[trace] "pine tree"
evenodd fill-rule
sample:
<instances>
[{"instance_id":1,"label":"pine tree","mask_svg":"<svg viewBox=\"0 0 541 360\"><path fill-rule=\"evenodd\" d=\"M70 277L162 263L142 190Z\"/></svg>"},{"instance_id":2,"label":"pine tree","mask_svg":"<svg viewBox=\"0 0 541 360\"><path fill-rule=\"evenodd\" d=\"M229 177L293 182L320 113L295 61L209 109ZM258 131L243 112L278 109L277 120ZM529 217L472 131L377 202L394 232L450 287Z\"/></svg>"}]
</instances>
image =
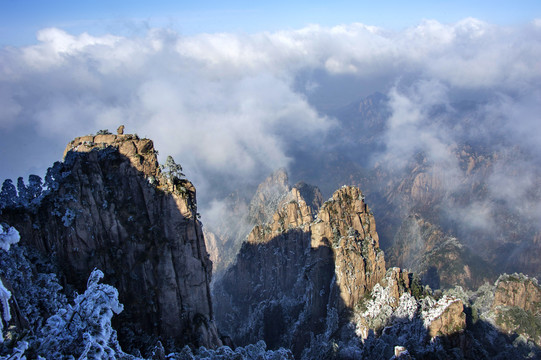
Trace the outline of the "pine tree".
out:
<instances>
[{"instance_id":1,"label":"pine tree","mask_svg":"<svg viewBox=\"0 0 541 360\"><path fill-rule=\"evenodd\" d=\"M37 175L32 175L34 174L30 175L29 176L28 180L29 184L27 188L27 201L30 203L35 203L37 200L39 203L39 199L41 195L42 191L42 178Z\"/></svg>"},{"instance_id":2,"label":"pine tree","mask_svg":"<svg viewBox=\"0 0 541 360\"><path fill-rule=\"evenodd\" d=\"M3 184L2 187L0 194L0 209L11 207L15 206L17 202L17 192L15 187L13 184L11 179L6 179Z\"/></svg>"},{"instance_id":3,"label":"pine tree","mask_svg":"<svg viewBox=\"0 0 541 360\"><path fill-rule=\"evenodd\" d=\"M18 201L19 205L25 206L28 205L28 191L26 185L25 185L23 177L19 177L17 180L17 185Z\"/></svg>"},{"instance_id":4,"label":"pine tree","mask_svg":"<svg viewBox=\"0 0 541 360\"><path fill-rule=\"evenodd\" d=\"M180 178L184 177L184 174L182 173L182 169L181 165L176 163L173 158L173 157L169 155L166 160L165 164L162 167L165 173L166 177L168 177L168 179L172 181L176 178L180 179Z\"/></svg>"},{"instance_id":5,"label":"pine tree","mask_svg":"<svg viewBox=\"0 0 541 360\"><path fill-rule=\"evenodd\" d=\"M111 321L113 314L119 314L123 309L123 305L119 302L117 289L107 284L98 284L105 274L96 268L90 275L87 285L87 289L82 295L78 295L75 299L74 304L61 309L54 315L49 318L43 332L43 337L39 352L49 358L61 359L75 356L80 359L118 359L126 356L119 346L116 335L116 331L112 328Z\"/></svg>"}]
</instances>

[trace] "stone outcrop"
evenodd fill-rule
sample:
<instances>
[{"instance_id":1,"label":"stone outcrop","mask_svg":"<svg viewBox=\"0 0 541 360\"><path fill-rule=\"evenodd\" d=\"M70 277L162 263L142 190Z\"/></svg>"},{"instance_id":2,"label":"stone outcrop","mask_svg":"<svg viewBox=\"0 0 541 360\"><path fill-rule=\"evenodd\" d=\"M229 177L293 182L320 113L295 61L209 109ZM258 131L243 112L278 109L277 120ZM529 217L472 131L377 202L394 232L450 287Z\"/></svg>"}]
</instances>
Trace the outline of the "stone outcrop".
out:
<instances>
[{"instance_id":1,"label":"stone outcrop","mask_svg":"<svg viewBox=\"0 0 541 360\"><path fill-rule=\"evenodd\" d=\"M408 350L412 350L416 358L435 358L434 353L437 349L430 345L442 341L446 342L447 350L453 347L460 346L466 326L466 318L463 301L457 297L445 295L437 301L428 290L422 287L415 275L396 267L388 269L384 278L368 293L357 303L354 309L353 319L356 334L367 347L376 342L388 353L396 342L408 343Z\"/></svg>"},{"instance_id":2,"label":"stone outcrop","mask_svg":"<svg viewBox=\"0 0 541 360\"><path fill-rule=\"evenodd\" d=\"M333 194L332 198L327 201L319 211L316 222L311 226L312 240L312 247L318 247L330 242L334 253L336 280L342 301L345 307L351 308L363 297L366 292L371 290L385 275L385 262L383 252L379 248L379 240L373 215L364 201L364 197L359 189L355 187L343 187Z\"/></svg>"},{"instance_id":3,"label":"stone outcrop","mask_svg":"<svg viewBox=\"0 0 541 360\"><path fill-rule=\"evenodd\" d=\"M466 328L466 315L464 312L464 307L463 303L460 299L452 298L445 298L445 297L437 302L434 307L437 313L431 318L425 318L425 323L427 324L428 334L431 338L438 336L449 336L462 331Z\"/></svg>"},{"instance_id":4,"label":"stone outcrop","mask_svg":"<svg viewBox=\"0 0 541 360\"><path fill-rule=\"evenodd\" d=\"M494 295L494 300L492 306L493 309L499 306L503 306L518 307L526 311L529 311L536 315L541 312L541 287L535 278L530 278L526 276L518 274L512 275L503 275L497 280Z\"/></svg>"},{"instance_id":5,"label":"stone outcrop","mask_svg":"<svg viewBox=\"0 0 541 360\"><path fill-rule=\"evenodd\" d=\"M535 278L531 278L522 274L514 274L510 275L504 274L499 277L495 284L493 292L493 300L490 312L484 316L491 319L500 330L506 333L516 333L534 342L537 346L541 346L541 321L539 317L541 314L541 287Z\"/></svg>"},{"instance_id":6,"label":"stone outcrop","mask_svg":"<svg viewBox=\"0 0 541 360\"><path fill-rule=\"evenodd\" d=\"M359 189L351 187L342 187L320 209L316 216L299 189L293 188L288 196L291 200L284 204L273 216L271 222L254 227L243 245L236 262L215 286L215 295L217 318L220 328L232 335L237 342L241 344L263 338L270 347L287 346L292 348L294 353L299 354L310 341L310 331L315 334L322 333L328 326L329 321L346 322L354 304L385 275L384 253L379 249L374 219Z\"/></svg>"},{"instance_id":7,"label":"stone outcrop","mask_svg":"<svg viewBox=\"0 0 541 360\"><path fill-rule=\"evenodd\" d=\"M315 214L323 202L322 195L318 187L301 182L295 184L292 188L289 184L288 173L283 169L278 169L265 179L258 187L251 200L247 201L246 194L242 194L238 191L229 195L221 203L222 207L219 216L215 215L205 223L204 231L207 244L214 265L214 273L216 278L220 276L234 260L242 244L255 226L270 223L276 211L280 209L288 202L302 200L310 209L310 214ZM305 221L311 222L313 218Z\"/></svg>"},{"instance_id":8,"label":"stone outcrop","mask_svg":"<svg viewBox=\"0 0 541 360\"><path fill-rule=\"evenodd\" d=\"M173 169L161 169L151 140L121 134L78 137L67 145L63 163L57 163L49 170L47 180L51 192L44 196L39 206L31 211L19 209L3 212L2 217L20 231L23 242L53 256L63 269L66 283L74 284L81 292L90 272L96 267L103 270L106 276L105 281L117 288L126 310L118 317L117 327L121 341L153 335L173 340L178 344L192 344L213 347L221 344L214 325L209 285L211 280L212 264L207 254L201 226L198 220L195 188L188 180L176 177Z\"/></svg>"}]
</instances>

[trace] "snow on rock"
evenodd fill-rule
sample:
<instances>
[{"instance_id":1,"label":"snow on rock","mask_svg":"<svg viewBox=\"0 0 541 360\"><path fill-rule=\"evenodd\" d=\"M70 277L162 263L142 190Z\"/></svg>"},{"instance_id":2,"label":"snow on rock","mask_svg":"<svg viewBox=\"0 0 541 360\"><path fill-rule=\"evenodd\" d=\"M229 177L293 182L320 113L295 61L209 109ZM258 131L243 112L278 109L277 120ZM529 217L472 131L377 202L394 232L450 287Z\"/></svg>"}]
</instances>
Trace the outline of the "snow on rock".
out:
<instances>
[{"instance_id":1,"label":"snow on rock","mask_svg":"<svg viewBox=\"0 0 541 360\"><path fill-rule=\"evenodd\" d=\"M400 286L400 282L405 278L397 267L388 271L385 278L379 284L375 285L371 293L356 306L354 317L356 328L356 334L364 340L368 338L371 332L380 333L385 328L394 326L403 323L410 323L418 319L426 330L430 338L443 335L448 335L463 330L466 325L463 302L455 297L446 295L438 301L428 296L419 301L411 294L411 290L406 286Z\"/></svg>"},{"instance_id":2,"label":"snow on rock","mask_svg":"<svg viewBox=\"0 0 541 360\"><path fill-rule=\"evenodd\" d=\"M379 331L392 323L411 321L417 315L419 306L414 297L405 289L400 287L399 282L406 278L399 268L391 268L387 273L385 278L379 283L375 285L369 296L359 303L355 310L356 335L366 340L370 330Z\"/></svg>"},{"instance_id":3,"label":"snow on rock","mask_svg":"<svg viewBox=\"0 0 541 360\"><path fill-rule=\"evenodd\" d=\"M2 249L6 251L9 251L11 245L16 243L19 242L20 238L19 232L13 227L11 227L8 225L4 224L0 224L1 229L0 238L0 249Z\"/></svg>"},{"instance_id":4,"label":"snow on rock","mask_svg":"<svg viewBox=\"0 0 541 360\"><path fill-rule=\"evenodd\" d=\"M421 311L421 316L424 326L428 329L430 337L445 335L449 335L460 331L464 329L466 325L466 318L462 301L452 296L444 295L440 300L436 301L434 299L427 297L422 300Z\"/></svg>"}]
</instances>

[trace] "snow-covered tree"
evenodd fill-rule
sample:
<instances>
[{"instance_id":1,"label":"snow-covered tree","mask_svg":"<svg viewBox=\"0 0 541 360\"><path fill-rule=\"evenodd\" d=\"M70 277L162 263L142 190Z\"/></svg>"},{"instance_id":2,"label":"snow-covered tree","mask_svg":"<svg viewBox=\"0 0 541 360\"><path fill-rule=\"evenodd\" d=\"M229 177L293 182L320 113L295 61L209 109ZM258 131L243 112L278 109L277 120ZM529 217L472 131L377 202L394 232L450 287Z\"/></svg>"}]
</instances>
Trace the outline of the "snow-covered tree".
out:
<instances>
[{"instance_id":1,"label":"snow-covered tree","mask_svg":"<svg viewBox=\"0 0 541 360\"><path fill-rule=\"evenodd\" d=\"M52 167L48 168L45 177L44 181L44 185L47 189L48 191L52 191L57 190L59 185L58 184L60 179L62 178L61 171L62 164L58 161L54 163Z\"/></svg>"},{"instance_id":2,"label":"snow-covered tree","mask_svg":"<svg viewBox=\"0 0 541 360\"><path fill-rule=\"evenodd\" d=\"M34 204L39 201L43 189L42 186L42 178L37 175L31 174L28 179L27 196L27 201Z\"/></svg>"},{"instance_id":3,"label":"snow-covered tree","mask_svg":"<svg viewBox=\"0 0 541 360\"><path fill-rule=\"evenodd\" d=\"M11 179L6 179L3 184L0 193L0 209L13 206L16 205L17 199L17 192L15 187Z\"/></svg>"},{"instance_id":4,"label":"snow-covered tree","mask_svg":"<svg viewBox=\"0 0 541 360\"><path fill-rule=\"evenodd\" d=\"M5 286L0 279L0 305L2 308L2 313L0 317L0 343L3 342L3 323L7 324L11 319L11 315L10 311L9 300L11 297L11 293ZM5 224L0 224L0 249L1 249L7 252L10 249L11 245L17 243L20 239L19 233L16 229Z\"/></svg>"},{"instance_id":5,"label":"snow-covered tree","mask_svg":"<svg viewBox=\"0 0 541 360\"><path fill-rule=\"evenodd\" d=\"M27 201L28 197L28 193L27 195L28 190L24 182L24 181L23 177L19 177L17 180L17 186L18 200L20 205L25 206L29 203Z\"/></svg>"},{"instance_id":6,"label":"snow-covered tree","mask_svg":"<svg viewBox=\"0 0 541 360\"><path fill-rule=\"evenodd\" d=\"M119 314L123 309L123 305L119 303L117 289L112 286L98 283L105 275L99 270L95 269L91 274L87 283L87 289L82 295L78 295L75 299L74 304L61 309L54 315L49 318L43 330L41 344L38 351L41 355L51 359L66 359L74 356L80 359L121 359L130 357L121 350L117 340L116 332L111 325L112 314Z\"/></svg>"}]
</instances>

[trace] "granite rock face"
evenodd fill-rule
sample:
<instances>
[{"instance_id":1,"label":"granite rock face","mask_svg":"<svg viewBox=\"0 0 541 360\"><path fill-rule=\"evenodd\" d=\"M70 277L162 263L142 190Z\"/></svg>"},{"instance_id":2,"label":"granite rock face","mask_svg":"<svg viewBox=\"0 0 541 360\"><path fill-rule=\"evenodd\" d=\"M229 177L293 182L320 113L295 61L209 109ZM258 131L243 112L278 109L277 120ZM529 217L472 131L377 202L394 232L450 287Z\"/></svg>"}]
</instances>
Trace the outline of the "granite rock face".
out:
<instances>
[{"instance_id":1,"label":"granite rock face","mask_svg":"<svg viewBox=\"0 0 541 360\"><path fill-rule=\"evenodd\" d=\"M494 300L492 307L495 308L499 306L511 306L518 307L522 309L537 314L541 309L541 287L535 278L530 278L526 276L518 274L513 275L504 275L499 278L495 285Z\"/></svg>"},{"instance_id":2,"label":"granite rock face","mask_svg":"<svg viewBox=\"0 0 541 360\"><path fill-rule=\"evenodd\" d=\"M283 169L279 169L274 172L259 185L257 190L249 205L249 221L253 224L260 224L269 222L279 205L288 194L291 189L289 185L287 172Z\"/></svg>"},{"instance_id":3,"label":"granite rock face","mask_svg":"<svg viewBox=\"0 0 541 360\"><path fill-rule=\"evenodd\" d=\"M66 283L74 284L80 292L93 268L104 269L107 282L118 289L125 311L119 316L117 326L121 340L129 341L129 337L153 335L173 340L178 344L193 344L214 347L221 344L214 325L209 285L211 280L212 264L207 253L200 222L197 217L196 193L193 185L187 180L177 177L176 169L159 167L152 141L132 135L98 135L77 138L68 144L63 163L57 163L50 169L46 180L52 189L32 211L18 209L2 213L3 217L20 231L23 241L51 256L62 266Z\"/></svg>"},{"instance_id":4,"label":"granite rock face","mask_svg":"<svg viewBox=\"0 0 541 360\"><path fill-rule=\"evenodd\" d=\"M223 208L219 216L214 215L210 222L205 223L204 231L207 244L214 266L214 272L215 278L219 278L223 273L233 262L242 245L254 227L271 222L276 211L280 209L287 203L299 198L306 199L305 203L311 209L311 213L316 213L323 202L323 197L318 187L300 182L291 187L287 172L283 169L278 169L271 174L260 184L253 195L246 188L242 193L239 189L221 201Z\"/></svg>"},{"instance_id":5,"label":"granite rock face","mask_svg":"<svg viewBox=\"0 0 541 360\"><path fill-rule=\"evenodd\" d=\"M431 320L428 325L428 333L431 338L438 336L447 336L455 334L462 331L466 328L466 316L464 312L464 307L463 303L460 299L452 298L444 298L436 303L436 306L440 306L440 313Z\"/></svg>"},{"instance_id":6,"label":"granite rock face","mask_svg":"<svg viewBox=\"0 0 541 360\"><path fill-rule=\"evenodd\" d=\"M311 228L312 236L312 247L320 246L330 241L334 254L336 281L343 304L345 308L351 308L384 277L386 269L384 255L379 246L379 240L373 215L364 201L364 196L357 187L343 187L332 195L319 211L318 218Z\"/></svg>"},{"instance_id":7,"label":"granite rock face","mask_svg":"<svg viewBox=\"0 0 541 360\"><path fill-rule=\"evenodd\" d=\"M329 322L340 323L346 322L356 301L372 288L385 275L385 264L383 254L379 249L375 223L359 189L351 187L342 187L321 208L316 216L299 189L293 188L288 196L291 200L285 203L273 216L271 222L255 226L243 245L236 262L215 286L215 299L218 324L223 331L230 334L240 344L252 342L256 339L264 339L270 347L289 346L298 356L310 341L310 333L319 334L329 328Z\"/></svg>"},{"instance_id":8,"label":"granite rock face","mask_svg":"<svg viewBox=\"0 0 541 360\"><path fill-rule=\"evenodd\" d=\"M504 274L499 277L494 286L493 292L494 296L489 316L497 327L502 331L509 334L516 333L521 335L525 338L534 342L537 346L541 346L541 320L538 318L541 313L541 288L536 279L520 274Z\"/></svg>"}]
</instances>

